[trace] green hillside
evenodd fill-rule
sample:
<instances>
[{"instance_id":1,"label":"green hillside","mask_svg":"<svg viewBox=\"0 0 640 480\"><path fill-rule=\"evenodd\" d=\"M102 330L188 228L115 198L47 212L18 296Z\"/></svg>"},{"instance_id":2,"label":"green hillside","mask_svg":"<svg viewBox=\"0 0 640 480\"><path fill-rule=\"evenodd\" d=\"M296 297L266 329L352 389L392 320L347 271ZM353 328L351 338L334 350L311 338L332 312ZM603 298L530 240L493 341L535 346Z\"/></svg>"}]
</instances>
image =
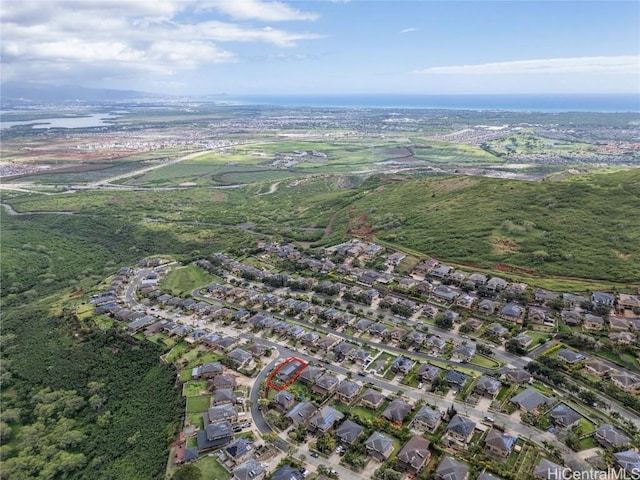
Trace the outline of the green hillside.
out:
<instances>
[{"instance_id":1,"label":"green hillside","mask_svg":"<svg viewBox=\"0 0 640 480\"><path fill-rule=\"evenodd\" d=\"M640 169L613 173L576 176L557 182L528 182L478 177L450 177L386 184L382 178L371 179L367 184L368 192L353 203L350 209L342 212L336 226L344 232L366 232L369 227L377 239L447 260L491 268L501 264L524 268L541 274L564 275L615 281L638 281L640 277Z\"/></svg>"}]
</instances>

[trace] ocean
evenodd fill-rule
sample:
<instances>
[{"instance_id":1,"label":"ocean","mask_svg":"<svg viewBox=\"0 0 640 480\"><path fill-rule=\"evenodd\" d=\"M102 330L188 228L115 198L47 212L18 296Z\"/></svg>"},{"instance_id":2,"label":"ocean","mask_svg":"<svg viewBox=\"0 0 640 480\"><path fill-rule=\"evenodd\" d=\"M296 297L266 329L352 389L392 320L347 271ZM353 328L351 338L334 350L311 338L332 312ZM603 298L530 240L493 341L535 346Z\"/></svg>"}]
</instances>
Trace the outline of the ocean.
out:
<instances>
[{"instance_id":1,"label":"ocean","mask_svg":"<svg viewBox=\"0 0 640 480\"><path fill-rule=\"evenodd\" d=\"M351 95L342 95L261 95L229 96L225 102L249 105L265 105L299 107L389 108L480 110L548 112L561 112L640 113L640 94L578 94L564 95L560 94L550 95L474 95L470 94L448 95L355 94Z\"/></svg>"}]
</instances>

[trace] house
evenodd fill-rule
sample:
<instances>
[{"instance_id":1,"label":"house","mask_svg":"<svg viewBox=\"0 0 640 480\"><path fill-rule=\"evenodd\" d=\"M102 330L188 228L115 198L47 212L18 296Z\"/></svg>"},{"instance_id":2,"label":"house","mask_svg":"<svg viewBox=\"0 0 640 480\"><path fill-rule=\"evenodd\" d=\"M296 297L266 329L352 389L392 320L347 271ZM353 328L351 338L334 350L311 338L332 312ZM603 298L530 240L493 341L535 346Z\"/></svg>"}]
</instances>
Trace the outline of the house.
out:
<instances>
[{"instance_id":1,"label":"house","mask_svg":"<svg viewBox=\"0 0 640 480\"><path fill-rule=\"evenodd\" d=\"M213 405L217 406L222 405L232 405L236 403L236 397L232 389L219 389L215 391L213 397Z\"/></svg>"},{"instance_id":2,"label":"house","mask_svg":"<svg viewBox=\"0 0 640 480\"><path fill-rule=\"evenodd\" d=\"M248 347L246 349L253 357L258 358L262 357L266 354L267 348L265 345L262 345L257 343L253 343Z\"/></svg>"},{"instance_id":3,"label":"house","mask_svg":"<svg viewBox=\"0 0 640 480\"><path fill-rule=\"evenodd\" d=\"M424 342L427 336L423 333L415 330L413 330L406 336L405 340L410 344L417 347L421 346Z\"/></svg>"},{"instance_id":4,"label":"house","mask_svg":"<svg viewBox=\"0 0 640 480\"><path fill-rule=\"evenodd\" d=\"M598 316L590 314L585 314L584 318L583 327L588 330L600 330L604 328L605 324L604 318L602 316Z\"/></svg>"},{"instance_id":5,"label":"house","mask_svg":"<svg viewBox=\"0 0 640 480\"><path fill-rule=\"evenodd\" d=\"M237 410L231 405L227 405L213 406L208 409L206 413L203 414L203 417L205 425L212 424L219 422L226 421L232 424L237 423L239 418Z\"/></svg>"},{"instance_id":6,"label":"house","mask_svg":"<svg viewBox=\"0 0 640 480\"><path fill-rule=\"evenodd\" d=\"M233 471L233 476L231 480L263 480L266 476L267 471L256 459L250 459L236 467Z\"/></svg>"},{"instance_id":7,"label":"house","mask_svg":"<svg viewBox=\"0 0 640 480\"><path fill-rule=\"evenodd\" d=\"M613 344L618 345L632 345L637 343L637 339L636 335L630 332L613 332L609 333L608 337L612 342Z\"/></svg>"},{"instance_id":8,"label":"house","mask_svg":"<svg viewBox=\"0 0 640 480\"><path fill-rule=\"evenodd\" d=\"M516 323L522 323L522 320L524 312L524 308L516 303L508 302L502 309L499 315L504 320Z\"/></svg>"},{"instance_id":9,"label":"house","mask_svg":"<svg viewBox=\"0 0 640 480\"><path fill-rule=\"evenodd\" d=\"M309 365L301 372L297 378L297 380L307 385L313 385L318 377L323 373L323 368L313 366Z\"/></svg>"},{"instance_id":10,"label":"house","mask_svg":"<svg viewBox=\"0 0 640 480\"><path fill-rule=\"evenodd\" d=\"M399 452L397 458L398 465L401 469L410 473L416 475L420 472L429 460L431 455L429 449L430 442L421 436L413 435L411 438Z\"/></svg>"},{"instance_id":11,"label":"house","mask_svg":"<svg viewBox=\"0 0 640 480\"><path fill-rule=\"evenodd\" d=\"M526 383L530 382L533 378L530 373L523 369L515 369L505 372L505 378L507 382L518 384Z\"/></svg>"},{"instance_id":12,"label":"house","mask_svg":"<svg viewBox=\"0 0 640 480\"><path fill-rule=\"evenodd\" d=\"M475 346L470 344L465 345L461 344L455 347L452 352L451 360L455 361L464 362L469 362L475 354Z\"/></svg>"},{"instance_id":13,"label":"house","mask_svg":"<svg viewBox=\"0 0 640 480\"><path fill-rule=\"evenodd\" d=\"M253 357L250 353L245 350L237 348L228 353L228 358L239 368L249 369L254 365Z\"/></svg>"},{"instance_id":14,"label":"house","mask_svg":"<svg viewBox=\"0 0 640 480\"><path fill-rule=\"evenodd\" d=\"M387 337L390 339L394 341L399 342L403 340L407 334L407 330L401 327L396 327L387 332Z\"/></svg>"},{"instance_id":15,"label":"house","mask_svg":"<svg viewBox=\"0 0 640 480\"><path fill-rule=\"evenodd\" d=\"M391 439L384 434L376 431L365 441L365 446L368 454L381 462L387 461L393 450L393 443Z\"/></svg>"},{"instance_id":16,"label":"house","mask_svg":"<svg viewBox=\"0 0 640 480\"><path fill-rule=\"evenodd\" d=\"M476 479L479 480L503 480L502 477L498 477L494 475L491 473L485 471Z\"/></svg>"},{"instance_id":17,"label":"house","mask_svg":"<svg viewBox=\"0 0 640 480\"><path fill-rule=\"evenodd\" d=\"M567 348L563 348L558 351L557 356L560 360L570 365L574 365L588 358L587 356L581 353Z\"/></svg>"},{"instance_id":18,"label":"house","mask_svg":"<svg viewBox=\"0 0 640 480\"><path fill-rule=\"evenodd\" d=\"M466 309L471 309L474 303L477 299L477 297L473 295L471 295L467 293L463 293L463 294L459 296L456 302L456 305Z\"/></svg>"},{"instance_id":19,"label":"house","mask_svg":"<svg viewBox=\"0 0 640 480\"><path fill-rule=\"evenodd\" d=\"M630 438L628 437L615 427L611 425L604 425L595 430L594 437L599 444L604 448L616 448L625 447L630 444Z\"/></svg>"},{"instance_id":20,"label":"house","mask_svg":"<svg viewBox=\"0 0 640 480\"><path fill-rule=\"evenodd\" d=\"M528 412L535 412L540 406L553 403L553 398L544 395L534 388L528 388L511 398L510 402L514 404L523 411Z\"/></svg>"},{"instance_id":21,"label":"house","mask_svg":"<svg viewBox=\"0 0 640 480\"><path fill-rule=\"evenodd\" d=\"M484 314L491 315L495 313L499 306L498 302L488 299L482 299L478 304L477 309Z\"/></svg>"},{"instance_id":22,"label":"house","mask_svg":"<svg viewBox=\"0 0 640 480\"><path fill-rule=\"evenodd\" d=\"M252 440L243 437L239 437L231 442L225 449L226 456L232 460L235 465L239 465L251 458L255 451Z\"/></svg>"},{"instance_id":23,"label":"house","mask_svg":"<svg viewBox=\"0 0 640 480\"><path fill-rule=\"evenodd\" d=\"M360 405L369 408L373 410L377 410L381 405L385 399L385 397L383 394L376 390L369 388L365 392L360 399Z\"/></svg>"},{"instance_id":24,"label":"house","mask_svg":"<svg viewBox=\"0 0 640 480\"><path fill-rule=\"evenodd\" d=\"M335 434L336 437L340 443L348 445L352 445L362 433L365 429L364 427L350 420L346 420L336 429Z\"/></svg>"},{"instance_id":25,"label":"house","mask_svg":"<svg viewBox=\"0 0 640 480\"><path fill-rule=\"evenodd\" d=\"M383 412L381 416L386 419L395 424L401 426L408 414L412 411L413 407L412 405L399 398L393 400Z\"/></svg>"},{"instance_id":26,"label":"house","mask_svg":"<svg viewBox=\"0 0 640 480\"><path fill-rule=\"evenodd\" d=\"M370 357L370 353L366 350L361 348L357 348L357 349L352 350L349 355L352 360L357 363L362 364L367 361Z\"/></svg>"},{"instance_id":27,"label":"house","mask_svg":"<svg viewBox=\"0 0 640 480\"><path fill-rule=\"evenodd\" d=\"M208 388L213 390L224 389L235 389L236 385L236 377L231 374L222 374L216 376L208 382Z\"/></svg>"},{"instance_id":28,"label":"house","mask_svg":"<svg viewBox=\"0 0 640 480\"><path fill-rule=\"evenodd\" d=\"M355 400L360 392L362 388L362 386L355 382L348 380L344 380L339 385L336 390L336 397L344 403L349 404Z\"/></svg>"},{"instance_id":29,"label":"house","mask_svg":"<svg viewBox=\"0 0 640 480\"><path fill-rule=\"evenodd\" d=\"M295 469L286 463L285 465L280 468L272 475L271 480L303 480L304 478L303 474L299 470Z\"/></svg>"},{"instance_id":30,"label":"house","mask_svg":"<svg viewBox=\"0 0 640 480\"><path fill-rule=\"evenodd\" d=\"M300 402L292 408L285 416L287 418L292 422L294 426L298 426L302 424L306 424L317 411L317 409L312 403L308 402Z\"/></svg>"},{"instance_id":31,"label":"house","mask_svg":"<svg viewBox=\"0 0 640 480\"><path fill-rule=\"evenodd\" d=\"M504 459L508 457L512 450L517 440L517 438L507 433L496 428L492 428L486 436L485 441L485 451Z\"/></svg>"},{"instance_id":32,"label":"house","mask_svg":"<svg viewBox=\"0 0 640 480\"><path fill-rule=\"evenodd\" d=\"M444 278L448 277L449 273L453 271L453 267L447 265L441 264L432 269L430 272L431 276L435 277L436 278Z\"/></svg>"},{"instance_id":33,"label":"house","mask_svg":"<svg viewBox=\"0 0 640 480\"><path fill-rule=\"evenodd\" d=\"M486 375L482 375L478 380L475 387L475 392L477 395L486 396L490 398L494 398L498 393L502 386L501 382L492 377Z\"/></svg>"},{"instance_id":34,"label":"house","mask_svg":"<svg viewBox=\"0 0 640 480\"><path fill-rule=\"evenodd\" d=\"M356 347L352 344L347 342L343 342L335 346L333 350L335 355L336 359L343 359L350 354L350 352Z\"/></svg>"},{"instance_id":35,"label":"house","mask_svg":"<svg viewBox=\"0 0 640 480\"><path fill-rule=\"evenodd\" d=\"M230 350L237 345L238 341L238 339L230 337L225 337L221 338L217 341L216 346L219 350L225 351L229 351Z\"/></svg>"},{"instance_id":36,"label":"house","mask_svg":"<svg viewBox=\"0 0 640 480\"><path fill-rule=\"evenodd\" d=\"M629 330L631 325L629 320L625 318L613 316L610 316L608 319L610 330L625 331Z\"/></svg>"},{"instance_id":37,"label":"house","mask_svg":"<svg viewBox=\"0 0 640 480\"><path fill-rule=\"evenodd\" d=\"M427 318L434 319L437 315L439 313L439 309L438 308L434 306L429 304L425 304L422 308L422 315Z\"/></svg>"},{"instance_id":38,"label":"house","mask_svg":"<svg viewBox=\"0 0 640 480\"><path fill-rule=\"evenodd\" d=\"M523 331L514 337L513 337L511 341L515 342L520 348L525 349L526 349L533 343L534 339L525 333Z\"/></svg>"},{"instance_id":39,"label":"house","mask_svg":"<svg viewBox=\"0 0 640 480\"><path fill-rule=\"evenodd\" d=\"M486 284L486 288L490 291L495 292L499 292L503 290L508 286L508 282L505 280L501 278L497 277L492 277Z\"/></svg>"},{"instance_id":40,"label":"house","mask_svg":"<svg viewBox=\"0 0 640 480\"><path fill-rule=\"evenodd\" d=\"M368 331L370 327L370 326L374 323L369 320L365 319L360 319L354 326L354 328L359 331L364 332Z\"/></svg>"},{"instance_id":41,"label":"house","mask_svg":"<svg viewBox=\"0 0 640 480\"><path fill-rule=\"evenodd\" d=\"M469 318L465 323L466 327L471 331L476 332L482 327L483 323L482 321L476 318Z\"/></svg>"},{"instance_id":42,"label":"house","mask_svg":"<svg viewBox=\"0 0 640 480\"><path fill-rule=\"evenodd\" d=\"M555 321L553 317L551 317L545 309L537 306L529 306L528 311L527 317L529 322L533 324L540 325L554 325Z\"/></svg>"},{"instance_id":43,"label":"house","mask_svg":"<svg viewBox=\"0 0 640 480\"><path fill-rule=\"evenodd\" d=\"M591 296L591 301L594 305L599 306L604 306L613 307L615 303L615 296L610 293L598 291L594 291Z\"/></svg>"},{"instance_id":44,"label":"house","mask_svg":"<svg viewBox=\"0 0 640 480\"><path fill-rule=\"evenodd\" d=\"M421 378L424 383L430 384L435 378L439 376L442 370L441 368L431 364L426 363L421 365L418 371L417 375Z\"/></svg>"},{"instance_id":45,"label":"house","mask_svg":"<svg viewBox=\"0 0 640 480\"><path fill-rule=\"evenodd\" d=\"M434 289L432 293L435 297L437 297L441 300L448 302L454 302L460 293L458 291L451 288L445 285L440 285Z\"/></svg>"},{"instance_id":46,"label":"house","mask_svg":"<svg viewBox=\"0 0 640 480\"><path fill-rule=\"evenodd\" d=\"M463 387L468 377L464 374L455 370L448 370L445 376L445 380L449 388L453 388L459 391Z\"/></svg>"},{"instance_id":47,"label":"house","mask_svg":"<svg viewBox=\"0 0 640 480\"><path fill-rule=\"evenodd\" d=\"M426 345L429 350L432 354L436 354L441 355L446 345L446 341L440 337L435 335L431 335L426 341Z\"/></svg>"},{"instance_id":48,"label":"house","mask_svg":"<svg viewBox=\"0 0 640 480\"><path fill-rule=\"evenodd\" d=\"M469 467L450 456L445 456L436 469L434 478L437 480L469 480Z\"/></svg>"},{"instance_id":49,"label":"house","mask_svg":"<svg viewBox=\"0 0 640 480\"><path fill-rule=\"evenodd\" d=\"M398 356L394 361L390 367L391 371L405 375L406 375L416 363L412 360L403 356Z\"/></svg>"},{"instance_id":50,"label":"house","mask_svg":"<svg viewBox=\"0 0 640 480\"><path fill-rule=\"evenodd\" d=\"M570 308L570 309L574 309L580 307L588 301L586 297L579 295L568 293L562 293L562 297L564 304Z\"/></svg>"},{"instance_id":51,"label":"house","mask_svg":"<svg viewBox=\"0 0 640 480\"><path fill-rule=\"evenodd\" d=\"M626 392L635 394L640 393L640 376L634 375L627 372L619 372L611 375L611 379L614 384L619 388Z\"/></svg>"},{"instance_id":52,"label":"house","mask_svg":"<svg viewBox=\"0 0 640 480\"><path fill-rule=\"evenodd\" d=\"M444 437L445 444L449 447L454 448L458 448L465 447L470 441L474 433L476 424L468 418L456 414L451 420L447 426Z\"/></svg>"},{"instance_id":53,"label":"house","mask_svg":"<svg viewBox=\"0 0 640 480\"><path fill-rule=\"evenodd\" d=\"M563 309L560 315L562 320L569 326L581 326L583 318L581 314L575 310L571 310Z\"/></svg>"},{"instance_id":54,"label":"house","mask_svg":"<svg viewBox=\"0 0 640 480\"><path fill-rule=\"evenodd\" d=\"M295 396L286 390L282 390L277 393L274 397L271 403L275 409L283 413L289 411L293 406L295 402Z\"/></svg>"},{"instance_id":55,"label":"house","mask_svg":"<svg viewBox=\"0 0 640 480\"><path fill-rule=\"evenodd\" d=\"M443 312L442 317L447 320L449 320L454 323L458 321L460 314L451 310L448 309Z\"/></svg>"},{"instance_id":56,"label":"house","mask_svg":"<svg viewBox=\"0 0 640 480\"><path fill-rule=\"evenodd\" d=\"M622 294L622 293L618 295L617 305L616 307L618 312L622 313L626 310L633 312L640 309L640 295L636 295Z\"/></svg>"},{"instance_id":57,"label":"house","mask_svg":"<svg viewBox=\"0 0 640 480\"><path fill-rule=\"evenodd\" d=\"M228 421L221 421L207 424L205 428L197 432L197 443L198 451L201 452L213 449L222 448L233 440L233 433L231 425Z\"/></svg>"},{"instance_id":58,"label":"house","mask_svg":"<svg viewBox=\"0 0 640 480\"><path fill-rule=\"evenodd\" d=\"M316 342L316 346L317 346L319 350L326 352L330 351L339 344L341 340L339 337L335 337L328 334L327 336L320 339Z\"/></svg>"},{"instance_id":59,"label":"house","mask_svg":"<svg viewBox=\"0 0 640 480\"><path fill-rule=\"evenodd\" d=\"M569 428L578 422L582 417L580 414L571 408L564 404L560 404L551 410L550 415L550 420L554 425L565 428Z\"/></svg>"},{"instance_id":60,"label":"house","mask_svg":"<svg viewBox=\"0 0 640 480\"><path fill-rule=\"evenodd\" d=\"M384 336L387 331L387 327L384 325L380 323L374 323L369 326L368 332L372 335L377 337L381 337Z\"/></svg>"},{"instance_id":61,"label":"house","mask_svg":"<svg viewBox=\"0 0 640 480\"><path fill-rule=\"evenodd\" d=\"M333 408L327 405L325 405L322 409L316 412L310 419L308 425L308 429L315 434L320 434L325 433L332 428L335 423L340 421L344 418L344 414Z\"/></svg>"},{"instance_id":62,"label":"house","mask_svg":"<svg viewBox=\"0 0 640 480\"><path fill-rule=\"evenodd\" d=\"M584 363L584 369L589 373L597 376L602 377L611 373L614 369L609 365L605 363L601 360L595 358L588 360Z\"/></svg>"},{"instance_id":63,"label":"house","mask_svg":"<svg viewBox=\"0 0 640 480\"><path fill-rule=\"evenodd\" d=\"M633 475L637 475L638 472L640 472L640 454L634 449L627 450L613 454L615 464L622 469L627 472Z\"/></svg>"},{"instance_id":64,"label":"house","mask_svg":"<svg viewBox=\"0 0 640 480\"><path fill-rule=\"evenodd\" d=\"M459 285L463 283L466 278L466 274L462 272L452 272L454 273L450 273L447 277L450 282Z\"/></svg>"},{"instance_id":65,"label":"house","mask_svg":"<svg viewBox=\"0 0 640 480\"><path fill-rule=\"evenodd\" d=\"M555 292L548 291L544 289L540 288L536 288L533 293L535 301L544 304L551 301L559 299L559 294Z\"/></svg>"},{"instance_id":66,"label":"house","mask_svg":"<svg viewBox=\"0 0 640 480\"><path fill-rule=\"evenodd\" d=\"M488 278L485 274L475 272L470 275L469 276L466 283L471 286L476 288L478 287L486 284L488 280Z\"/></svg>"},{"instance_id":67,"label":"house","mask_svg":"<svg viewBox=\"0 0 640 480\"><path fill-rule=\"evenodd\" d=\"M315 383L312 388L312 392L319 395L324 396L334 392L338 386L339 380L336 376L328 373L324 373L316 379Z\"/></svg>"},{"instance_id":68,"label":"house","mask_svg":"<svg viewBox=\"0 0 640 480\"><path fill-rule=\"evenodd\" d=\"M550 480L554 480L568 477L564 476L571 473L567 468L563 466L550 461L544 458L542 458L534 470L534 475L536 479Z\"/></svg>"},{"instance_id":69,"label":"house","mask_svg":"<svg viewBox=\"0 0 640 480\"><path fill-rule=\"evenodd\" d=\"M208 379L212 378L223 373L223 365L219 362L210 362L197 366L192 369L192 379L198 379L203 378Z\"/></svg>"},{"instance_id":70,"label":"house","mask_svg":"<svg viewBox=\"0 0 640 480\"><path fill-rule=\"evenodd\" d=\"M424 432L434 432L440 424L444 414L440 411L430 406L425 405L418 411L411 424L412 428Z\"/></svg>"},{"instance_id":71,"label":"house","mask_svg":"<svg viewBox=\"0 0 640 480\"><path fill-rule=\"evenodd\" d=\"M317 333L312 331L306 333L301 336L301 342L306 345L311 346L315 345L318 341L320 337L321 336Z\"/></svg>"}]
</instances>

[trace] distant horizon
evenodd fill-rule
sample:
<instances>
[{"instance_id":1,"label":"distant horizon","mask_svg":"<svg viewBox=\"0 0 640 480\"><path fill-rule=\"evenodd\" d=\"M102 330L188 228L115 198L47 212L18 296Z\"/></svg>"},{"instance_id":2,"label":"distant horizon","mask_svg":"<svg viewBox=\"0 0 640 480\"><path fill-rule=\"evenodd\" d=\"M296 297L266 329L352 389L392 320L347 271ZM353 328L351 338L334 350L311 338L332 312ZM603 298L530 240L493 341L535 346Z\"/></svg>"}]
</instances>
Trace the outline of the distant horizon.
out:
<instances>
[{"instance_id":1,"label":"distant horizon","mask_svg":"<svg viewBox=\"0 0 640 480\"><path fill-rule=\"evenodd\" d=\"M34 81L61 85L77 83L91 87L162 92L173 95L205 95L211 92L230 92L234 95L298 94L321 89L333 95L343 92L436 92L430 94L518 94L519 90L537 94L592 92L610 94L640 91L640 11L636 0L607 1L489 0L416 1L396 0L357 1L265 0L189 0L82 2L67 0L2 0L0 43L3 79L21 82Z\"/></svg>"}]
</instances>

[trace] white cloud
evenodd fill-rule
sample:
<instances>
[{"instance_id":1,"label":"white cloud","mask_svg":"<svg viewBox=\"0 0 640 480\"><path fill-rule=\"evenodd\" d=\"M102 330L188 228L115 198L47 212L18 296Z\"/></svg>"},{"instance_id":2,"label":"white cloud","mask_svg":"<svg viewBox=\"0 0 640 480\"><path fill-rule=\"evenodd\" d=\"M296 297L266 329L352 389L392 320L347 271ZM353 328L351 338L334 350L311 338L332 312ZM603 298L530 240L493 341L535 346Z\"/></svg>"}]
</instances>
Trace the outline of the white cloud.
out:
<instances>
[{"instance_id":1,"label":"white cloud","mask_svg":"<svg viewBox=\"0 0 640 480\"><path fill-rule=\"evenodd\" d=\"M283 21L314 20L319 17L316 13L300 11L280 2L266 2L258 0L208 0L199 5L200 8L212 7L219 11L236 19L244 20L255 19L268 22Z\"/></svg>"},{"instance_id":2,"label":"white cloud","mask_svg":"<svg viewBox=\"0 0 640 480\"><path fill-rule=\"evenodd\" d=\"M301 12L280 2L263 2L255 0L41 0L0 0L2 11L0 34L0 50L3 80L26 80L82 83L85 78L144 78L149 72L169 77L186 70L193 70L213 64L238 62L240 58L232 46L239 43L257 43L267 45L267 55L277 53L279 49L296 46L298 42L322 38L320 34L266 26L259 21L308 20L316 18L315 14ZM234 23L217 20L221 12L255 22ZM202 6L210 10L203 15ZM275 52L269 52L268 47L275 48Z\"/></svg>"},{"instance_id":3,"label":"white cloud","mask_svg":"<svg viewBox=\"0 0 640 480\"><path fill-rule=\"evenodd\" d=\"M608 56L586 57L558 58L501 62L470 65L463 65L434 67L418 70L415 73L434 74L484 75L523 74L545 74L578 73L633 74L640 72L640 56L627 55L629 56Z\"/></svg>"},{"instance_id":4,"label":"white cloud","mask_svg":"<svg viewBox=\"0 0 640 480\"><path fill-rule=\"evenodd\" d=\"M418 31L418 28L412 27L408 28L406 28L400 31L399 33L404 34L412 32Z\"/></svg>"}]
</instances>

